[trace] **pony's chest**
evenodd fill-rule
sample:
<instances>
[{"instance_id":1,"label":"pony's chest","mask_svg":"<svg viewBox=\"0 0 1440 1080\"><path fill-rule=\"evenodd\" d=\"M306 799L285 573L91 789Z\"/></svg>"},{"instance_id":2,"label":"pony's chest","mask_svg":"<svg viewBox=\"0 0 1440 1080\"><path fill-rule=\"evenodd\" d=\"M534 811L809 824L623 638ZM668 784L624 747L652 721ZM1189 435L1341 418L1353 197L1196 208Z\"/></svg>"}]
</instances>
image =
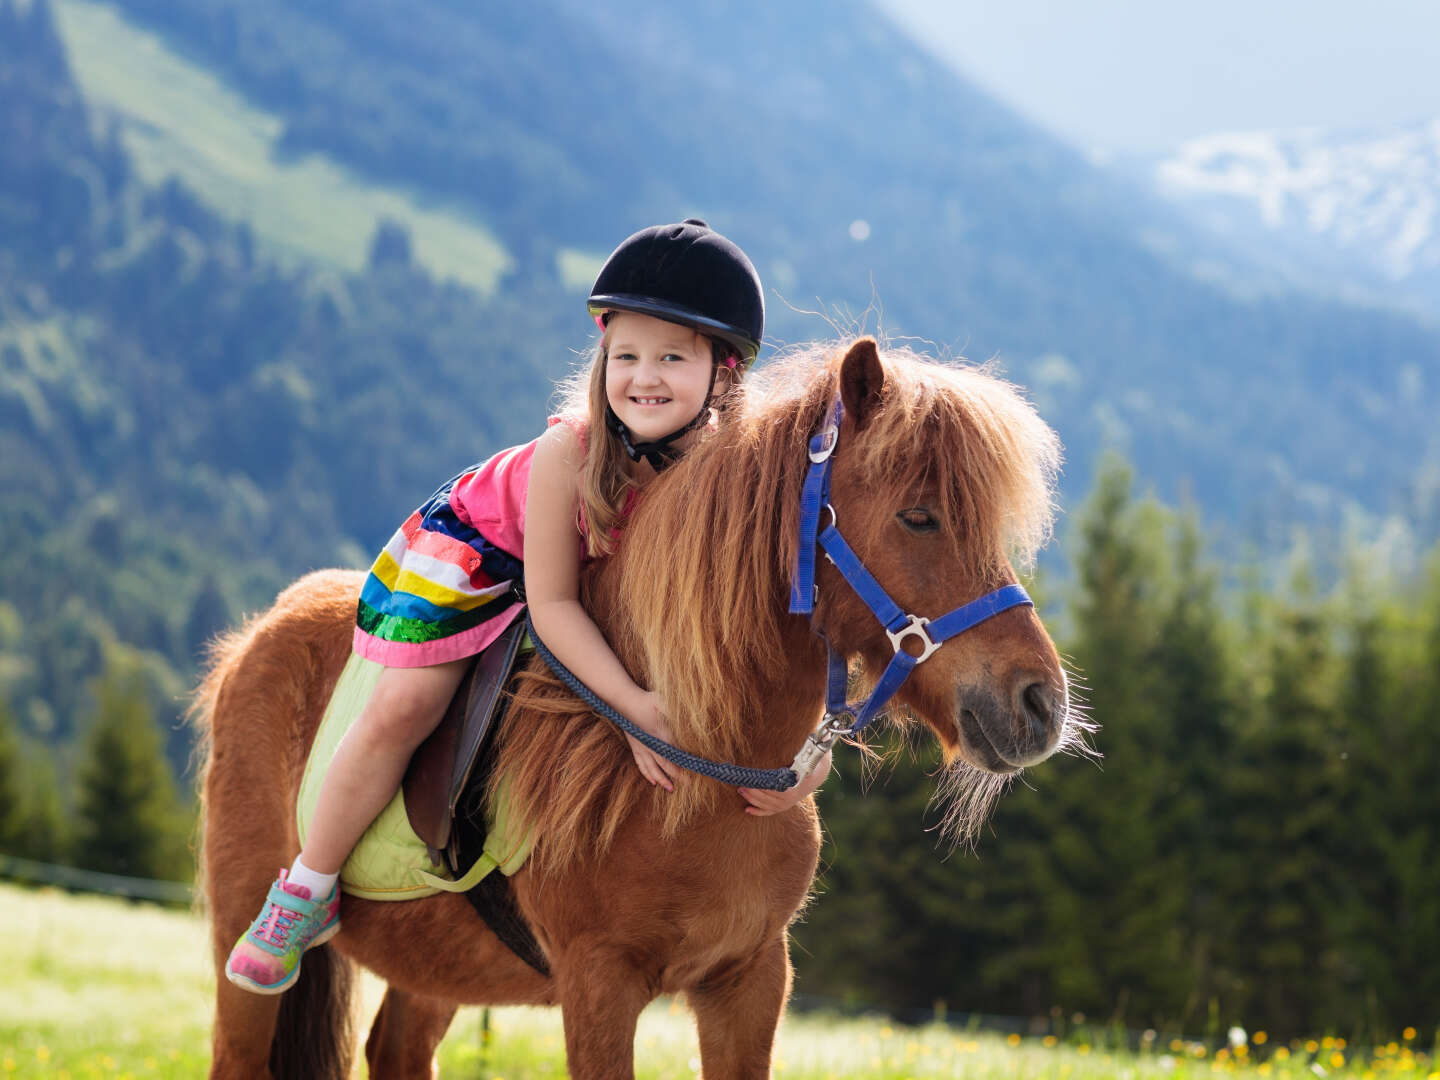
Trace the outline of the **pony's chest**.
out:
<instances>
[{"instance_id":1,"label":"pony's chest","mask_svg":"<svg viewBox=\"0 0 1440 1080\"><path fill-rule=\"evenodd\" d=\"M813 812L807 807L790 812L783 821L764 821L748 817L736 827L735 834L712 845L704 863L691 863L689 876L671 882L669 912L674 934L665 944L665 982L677 990L756 952L767 942L781 935L807 897L814 874L819 848L819 830Z\"/></svg>"}]
</instances>

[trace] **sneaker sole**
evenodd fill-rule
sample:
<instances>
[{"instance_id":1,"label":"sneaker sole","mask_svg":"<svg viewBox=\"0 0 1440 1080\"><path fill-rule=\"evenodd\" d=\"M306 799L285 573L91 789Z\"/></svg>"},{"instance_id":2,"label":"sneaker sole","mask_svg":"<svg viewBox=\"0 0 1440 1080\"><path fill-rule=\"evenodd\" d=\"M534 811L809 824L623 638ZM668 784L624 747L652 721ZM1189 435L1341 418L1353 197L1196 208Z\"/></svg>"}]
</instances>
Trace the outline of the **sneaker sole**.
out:
<instances>
[{"instance_id":1,"label":"sneaker sole","mask_svg":"<svg viewBox=\"0 0 1440 1080\"><path fill-rule=\"evenodd\" d=\"M301 966L299 962L288 977L279 983L268 985L256 982L247 976L232 971L227 960L225 968L225 976L232 983L248 991L262 995L278 995L289 989L299 978ZM316 936L307 947L306 952L325 943L340 930L340 921L336 919Z\"/></svg>"}]
</instances>

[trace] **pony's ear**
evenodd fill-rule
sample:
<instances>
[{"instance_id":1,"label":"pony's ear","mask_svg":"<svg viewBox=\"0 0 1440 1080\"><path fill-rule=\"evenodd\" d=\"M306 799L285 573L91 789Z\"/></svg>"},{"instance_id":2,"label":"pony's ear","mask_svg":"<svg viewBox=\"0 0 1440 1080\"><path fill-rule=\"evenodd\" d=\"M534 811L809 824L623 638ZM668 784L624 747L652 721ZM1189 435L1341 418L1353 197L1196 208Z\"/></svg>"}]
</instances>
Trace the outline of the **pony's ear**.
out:
<instances>
[{"instance_id":1,"label":"pony's ear","mask_svg":"<svg viewBox=\"0 0 1440 1080\"><path fill-rule=\"evenodd\" d=\"M841 395L846 415L853 419L858 428L863 428L880 401L885 379L875 340L868 336L854 341L842 362L840 376Z\"/></svg>"}]
</instances>

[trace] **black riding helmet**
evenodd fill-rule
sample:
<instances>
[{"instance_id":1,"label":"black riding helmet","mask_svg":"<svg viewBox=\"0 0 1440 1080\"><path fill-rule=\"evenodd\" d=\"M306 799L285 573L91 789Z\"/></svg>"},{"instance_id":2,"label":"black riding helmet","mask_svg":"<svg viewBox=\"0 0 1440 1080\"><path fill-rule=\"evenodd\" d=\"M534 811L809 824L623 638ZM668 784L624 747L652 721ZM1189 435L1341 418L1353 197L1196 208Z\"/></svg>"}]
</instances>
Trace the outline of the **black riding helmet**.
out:
<instances>
[{"instance_id":1,"label":"black riding helmet","mask_svg":"<svg viewBox=\"0 0 1440 1080\"><path fill-rule=\"evenodd\" d=\"M588 303L590 314L603 323L608 314L618 311L636 312L687 326L734 349L740 368L747 367L756 357L763 334L764 302L760 279L751 261L740 248L697 218L679 223L655 226L630 235L610 254L594 283ZM677 457L669 444L708 419L711 396L709 392L698 415L681 428L653 442L634 444L621 420L607 407L607 425L619 436L632 461L644 457L658 472ZM712 367L711 392L716 373ZM724 359L717 355L716 366Z\"/></svg>"}]
</instances>

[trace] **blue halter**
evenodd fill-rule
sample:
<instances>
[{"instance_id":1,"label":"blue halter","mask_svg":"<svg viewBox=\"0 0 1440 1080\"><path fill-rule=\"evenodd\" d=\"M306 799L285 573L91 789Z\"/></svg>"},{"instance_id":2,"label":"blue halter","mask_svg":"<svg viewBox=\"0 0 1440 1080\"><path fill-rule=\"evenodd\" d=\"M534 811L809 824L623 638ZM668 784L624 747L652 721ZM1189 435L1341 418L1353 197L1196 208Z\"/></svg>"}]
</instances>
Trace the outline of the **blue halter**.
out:
<instances>
[{"instance_id":1,"label":"blue halter","mask_svg":"<svg viewBox=\"0 0 1440 1080\"><path fill-rule=\"evenodd\" d=\"M836 397L826 426L809 440L809 469L802 489L799 552L788 612L813 617L816 595L815 575L817 546L825 554L884 627L895 652L866 701L854 706L846 700L847 662L826 640L827 671L826 714L791 766L802 779L839 737L858 733L878 714L918 665L930 657L945 641L1012 607L1034 604L1025 589L1017 584L1003 586L934 620L902 611L854 553L841 534L830 498L831 458L836 447L843 413L842 400ZM919 655L912 655L903 648L905 639L914 637L920 646ZM830 512L830 522L823 530L819 528L822 509Z\"/></svg>"},{"instance_id":2,"label":"blue halter","mask_svg":"<svg viewBox=\"0 0 1440 1080\"><path fill-rule=\"evenodd\" d=\"M1020 585L1004 586L933 620L903 612L872 576L839 533L830 497L830 459L836 446L843 409L838 397L832 407L829 424L809 441L810 466L802 491L799 559L792 587L789 612L813 617L815 597L815 550L821 548L884 626L895 653L868 699L857 708L846 701L847 663L828 643L826 713L814 732L810 734L789 768L758 769L711 761L679 749L643 731L593 693L549 651L530 624L529 633L540 655L565 685L599 713L657 753L684 768L729 784L775 791L789 790L810 773L838 738L861 731L899 689L916 666L935 652L943 642L1010 608L1034 603ZM917 638L922 652L912 657L902 646L907 637ZM829 509L832 521L823 531L818 528L821 509Z\"/></svg>"}]
</instances>

